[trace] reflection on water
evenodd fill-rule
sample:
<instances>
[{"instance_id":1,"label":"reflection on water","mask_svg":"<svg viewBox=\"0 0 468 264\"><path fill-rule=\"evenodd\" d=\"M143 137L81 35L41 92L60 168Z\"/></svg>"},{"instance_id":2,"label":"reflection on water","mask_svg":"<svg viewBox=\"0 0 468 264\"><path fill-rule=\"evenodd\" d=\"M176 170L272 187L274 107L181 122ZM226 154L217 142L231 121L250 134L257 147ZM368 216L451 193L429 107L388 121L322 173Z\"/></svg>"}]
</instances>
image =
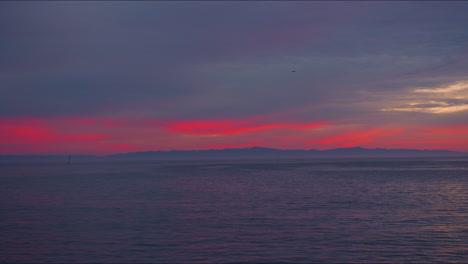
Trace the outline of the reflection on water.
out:
<instances>
[{"instance_id":1,"label":"reflection on water","mask_svg":"<svg viewBox=\"0 0 468 264\"><path fill-rule=\"evenodd\" d=\"M55 164L0 164L0 204L1 216L0 262L120 262L124 263L147 262L335 262L466 262L468 234L468 163L466 159L447 160L395 160L291 161L274 162L262 161L238 162L229 161L81 163L70 166Z\"/></svg>"}]
</instances>

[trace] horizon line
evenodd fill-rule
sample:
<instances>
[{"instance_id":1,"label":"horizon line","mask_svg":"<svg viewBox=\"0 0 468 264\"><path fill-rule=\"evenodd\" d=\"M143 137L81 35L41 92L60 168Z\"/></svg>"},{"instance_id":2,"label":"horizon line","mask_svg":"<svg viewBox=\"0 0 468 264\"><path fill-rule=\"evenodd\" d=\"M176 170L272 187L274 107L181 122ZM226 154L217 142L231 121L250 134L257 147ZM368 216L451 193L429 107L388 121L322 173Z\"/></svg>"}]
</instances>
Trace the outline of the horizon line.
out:
<instances>
[{"instance_id":1,"label":"horizon line","mask_svg":"<svg viewBox=\"0 0 468 264\"><path fill-rule=\"evenodd\" d=\"M156 152L176 152L205 151L213 151L234 150L238 150L245 149L243 150L252 149L265 149L281 151L319 151L319 152L335 150L350 149L376 150L400 150L433 151L446 151L461 154L468 154L468 151L458 151L446 149L425 149L403 148L383 148L379 147L375 148L367 148L359 146L350 147L346 147L327 149L322 150L316 149L282 149L266 147L256 146L252 146L254 147L234 148L210 149L201 149L179 150L174 149L170 150L147 150L127 152L122 152L110 154L101 155L93 154L0 154L0 158L2 156L84 156L105 157L117 155L122 155L135 153Z\"/></svg>"}]
</instances>

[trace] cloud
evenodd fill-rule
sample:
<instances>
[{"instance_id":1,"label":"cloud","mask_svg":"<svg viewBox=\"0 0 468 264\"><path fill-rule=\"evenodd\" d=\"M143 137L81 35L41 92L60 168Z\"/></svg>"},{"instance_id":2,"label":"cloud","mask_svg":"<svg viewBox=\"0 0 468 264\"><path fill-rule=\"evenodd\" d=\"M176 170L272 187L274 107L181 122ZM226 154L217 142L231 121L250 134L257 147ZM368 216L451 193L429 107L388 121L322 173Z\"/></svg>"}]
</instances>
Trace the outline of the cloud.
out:
<instances>
[{"instance_id":1,"label":"cloud","mask_svg":"<svg viewBox=\"0 0 468 264\"><path fill-rule=\"evenodd\" d=\"M468 110L468 104L462 105L447 106L423 107L417 107L419 106L423 106L423 104L419 105L420 104L414 104L406 107L396 108L390 108L382 109L382 111L393 111L414 112L420 112L425 113L442 114L453 113ZM440 104L444 104L442 101Z\"/></svg>"},{"instance_id":2,"label":"cloud","mask_svg":"<svg viewBox=\"0 0 468 264\"><path fill-rule=\"evenodd\" d=\"M460 81L458 82L444 85L439 87L423 88L418 88L414 89L408 94L402 96L403 100L410 101L400 106L394 107L383 108L382 111L393 111L416 112L439 114L449 114L468 110L468 81Z\"/></svg>"},{"instance_id":3,"label":"cloud","mask_svg":"<svg viewBox=\"0 0 468 264\"><path fill-rule=\"evenodd\" d=\"M220 2L168 3L164 2L120 3L92 2L43 2L39 3L4 4L5 50L0 60L1 68L0 84L5 89L0 100L0 114L27 116L79 116L98 115L109 118L167 118L171 119L244 117L253 114L261 114L319 102L333 103L337 94L344 94L357 89L377 89L360 85L367 81L401 75L426 67L432 67L442 64L441 54L452 57L452 49L427 52L431 47L417 48L425 54L401 54L398 48L406 44L397 38L386 42L379 42L374 34L402 32L409 38L419 38L413 32L422 29L405 26L404 21L414 19L401 10L426 10L428 7L406 3L306 3L257 2L250 3ZM457 31L444 35L445 47L451 43ZM398 23L388 22L396 13L400 16ZM330 115L349 114L340 108ZM455 14L449 21L460 18ZM417 19L427 19L419 14ZM438 44L439 36L432 43ZM292 77L291 70L297 70Z\"/></svg>"},{"instance_id":4,"label":"cloud","mask_svg":"<svg viewBox=\"0 0 468 264\"><path fill-rule=\"evenodd\" d=\"M413 91L416 93L451 93L455 92L468 90L468 81L463 81L452 84L451 84L445 87L434 88L426 89L417 89Z\"/></svg>"}]
</instances>

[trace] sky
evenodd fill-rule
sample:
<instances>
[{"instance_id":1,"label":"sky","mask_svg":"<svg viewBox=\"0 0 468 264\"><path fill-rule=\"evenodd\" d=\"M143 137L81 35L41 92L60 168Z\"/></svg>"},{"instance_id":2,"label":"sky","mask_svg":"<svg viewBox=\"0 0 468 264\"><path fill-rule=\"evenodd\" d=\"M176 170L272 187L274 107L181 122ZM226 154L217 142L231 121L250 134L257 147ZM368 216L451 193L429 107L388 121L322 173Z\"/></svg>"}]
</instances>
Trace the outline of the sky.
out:
<instances>
[{"instance_id":1,"label":"sky","mask_svg":"<svg viewBox=\"0 0 468 264\"><path fill-rule=\"evenodd\" d=\"M242 148L256 146L283 149L329 149L345 147L468 150L468 1L171 1L0 1L0 155L71 155L83 154L104 155L137 151Z\"/></svg>"}]
</instances>

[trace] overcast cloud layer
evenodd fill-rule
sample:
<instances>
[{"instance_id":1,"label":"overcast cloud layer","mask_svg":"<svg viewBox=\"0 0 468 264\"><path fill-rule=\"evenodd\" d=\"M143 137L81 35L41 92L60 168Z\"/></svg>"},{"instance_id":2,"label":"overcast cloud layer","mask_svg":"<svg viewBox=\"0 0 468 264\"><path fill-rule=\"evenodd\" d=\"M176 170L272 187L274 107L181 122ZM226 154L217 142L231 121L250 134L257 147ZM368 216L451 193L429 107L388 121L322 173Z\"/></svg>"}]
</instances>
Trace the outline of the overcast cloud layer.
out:
<instances>
[{"instance_id":1,"label":"overcast cloud layer","mask_svg":"<svg viewBox=\"0 0 468 264\"><path fill-rule=\"evenodd\" d=\"M103 154L140 150L197 149L256 146L307 149L357 146L372 147L468 150L468 2L426 1L351 1L347 2L293 1L221 1L155 2L139 1L69 1L2 2L0 8L0 154L88 153Z\"/></svg>"}]
</instances>

